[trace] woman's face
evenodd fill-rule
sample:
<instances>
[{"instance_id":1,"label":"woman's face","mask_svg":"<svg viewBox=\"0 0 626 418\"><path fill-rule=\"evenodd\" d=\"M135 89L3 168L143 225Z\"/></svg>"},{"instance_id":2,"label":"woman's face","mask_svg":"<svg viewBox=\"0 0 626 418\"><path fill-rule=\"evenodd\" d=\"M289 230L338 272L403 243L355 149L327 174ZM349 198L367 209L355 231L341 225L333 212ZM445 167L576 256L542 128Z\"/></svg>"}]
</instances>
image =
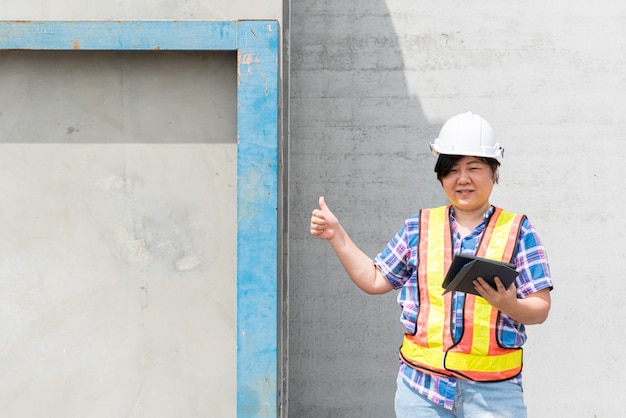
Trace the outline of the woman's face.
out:
<instances>
[{"instance_id":1,"label":"woman's face","mask_svg":"<svg viewBox=\"0 0 626 418\"><path fill-rule=\"evenodd\" d=\"M484 212L489 206L489 198L493 188L497 173L493 172L488 164L476 157L468 156L464 156L454 165L452 169L442 180L442 185L446 195L454 207L459 210L468 212L473 211L479 211Z\"/></svg>"}]
</instances>

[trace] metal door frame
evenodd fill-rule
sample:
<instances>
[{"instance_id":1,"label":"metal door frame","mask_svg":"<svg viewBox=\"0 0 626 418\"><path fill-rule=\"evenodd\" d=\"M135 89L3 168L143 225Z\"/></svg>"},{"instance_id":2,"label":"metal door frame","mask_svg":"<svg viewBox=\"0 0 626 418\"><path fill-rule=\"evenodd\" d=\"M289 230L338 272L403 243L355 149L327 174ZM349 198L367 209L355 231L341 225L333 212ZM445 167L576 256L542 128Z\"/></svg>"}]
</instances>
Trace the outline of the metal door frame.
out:
<instances>
[{"instance_id":1,"label":"metal door frame","mask_svg":"<svg viewBox=\"0 0 626 418\"><path fill-rule=\"evenodd\" d=\"M166 50L203 51L237 51L237 134L238 138L237 187L237 417L278 417L278 391L277 376L278 364L278 197L279 73L279 28L276 21L241 21L0 21L0 50L97 51L143 51Z\"/></svg>"}]
</instances>

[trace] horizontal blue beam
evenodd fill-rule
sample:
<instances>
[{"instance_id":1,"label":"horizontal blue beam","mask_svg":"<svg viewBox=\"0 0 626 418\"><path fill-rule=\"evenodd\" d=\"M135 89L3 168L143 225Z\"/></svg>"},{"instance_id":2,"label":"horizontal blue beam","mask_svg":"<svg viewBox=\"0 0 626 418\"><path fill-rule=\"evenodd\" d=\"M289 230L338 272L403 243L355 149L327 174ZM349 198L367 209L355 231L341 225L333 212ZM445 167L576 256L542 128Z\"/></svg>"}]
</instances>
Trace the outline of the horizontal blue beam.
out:
<instances>
[{"instance_id":1,"label":"horizontal blue beam","mask_svg":"<svg viewBox=\"0 0 626 418\"><path fill-rule=\"evenodd\" d=\"M0 49L39 50L184 50L237 50L238 22L232 21L0 21Z\"/></svg>"}]
</instances>

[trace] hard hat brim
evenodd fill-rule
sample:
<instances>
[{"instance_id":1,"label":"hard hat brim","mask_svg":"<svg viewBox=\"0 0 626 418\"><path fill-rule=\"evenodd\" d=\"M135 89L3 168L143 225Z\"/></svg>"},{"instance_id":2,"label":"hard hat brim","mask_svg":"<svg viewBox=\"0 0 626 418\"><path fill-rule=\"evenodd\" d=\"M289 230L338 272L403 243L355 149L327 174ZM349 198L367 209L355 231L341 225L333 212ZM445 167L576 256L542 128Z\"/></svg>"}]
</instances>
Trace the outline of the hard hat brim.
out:
<instances>
[{"instance_id":1,"label":"hard hat brim","mask_svg":"<svg viewBox=\"0 0 626 418\"><path fill-rule=\"evenodd\" d=\"M497 143L492 147L483 146L478 149L475 147L465 148L458 146L447 146L440 143L438 139L434 143L430 143L430 147L433 155L437 157L441 154L448 155L452 155L471 156L492 158L499 159L503 158L504 148Z\"/></svg>"}]
</instances>

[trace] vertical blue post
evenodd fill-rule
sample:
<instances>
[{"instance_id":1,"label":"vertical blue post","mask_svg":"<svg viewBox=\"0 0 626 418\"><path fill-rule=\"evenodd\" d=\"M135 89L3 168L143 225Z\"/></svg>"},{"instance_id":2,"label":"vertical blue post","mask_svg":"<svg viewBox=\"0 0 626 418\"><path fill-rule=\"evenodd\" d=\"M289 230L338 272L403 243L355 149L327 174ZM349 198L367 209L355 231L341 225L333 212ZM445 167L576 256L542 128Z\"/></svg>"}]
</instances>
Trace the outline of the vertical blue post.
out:
<instances>
[{"instance_id":1,"label":"vertical blue post","mask_svg":"<svg viewBox=\"0 0 626 418\"><path fill-rule=\"evenodd\" d=\"M237 307L238 334L237 341L237 414L238 418L251 417L278 417L277 401L278 315L278 215L278 108L279 30L276 22L258 21L240 21L238 33L238 183L237 203L238 207L237 292L238 296Z\"/></svg>"}]
</instances>

